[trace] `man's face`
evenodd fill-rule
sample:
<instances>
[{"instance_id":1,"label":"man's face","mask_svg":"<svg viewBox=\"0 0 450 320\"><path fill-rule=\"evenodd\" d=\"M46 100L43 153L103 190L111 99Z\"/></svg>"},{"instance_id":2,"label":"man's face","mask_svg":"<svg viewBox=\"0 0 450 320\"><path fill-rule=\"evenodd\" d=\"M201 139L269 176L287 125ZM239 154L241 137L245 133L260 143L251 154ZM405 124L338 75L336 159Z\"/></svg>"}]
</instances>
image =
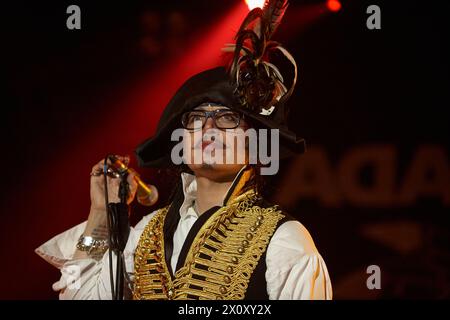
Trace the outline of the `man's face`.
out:
<instances>
[{"instance_id":1,"label":"man's face","mask_svg":"<svg viewBox=\"0 0 450 320\"><path fill-rule=\"evenodd\" d=\"M196 176L202 176L215 181L228 181L234 178L237 173L248 161L248 151L243 133L248 129L248 124L237 114L232 112L228 107L221 106L212 105L203 105L194 109L199 116L191 118L197 123L194 130L185 130L185 135L183 139L184 145L185 155L189 168L193 171ZM207 117L202 128L201 118L205 111L208 112L214 112L214 116ZM237 127L232 129L222 129L230 126L236 120Z\"/></svg>"}]
</instances>

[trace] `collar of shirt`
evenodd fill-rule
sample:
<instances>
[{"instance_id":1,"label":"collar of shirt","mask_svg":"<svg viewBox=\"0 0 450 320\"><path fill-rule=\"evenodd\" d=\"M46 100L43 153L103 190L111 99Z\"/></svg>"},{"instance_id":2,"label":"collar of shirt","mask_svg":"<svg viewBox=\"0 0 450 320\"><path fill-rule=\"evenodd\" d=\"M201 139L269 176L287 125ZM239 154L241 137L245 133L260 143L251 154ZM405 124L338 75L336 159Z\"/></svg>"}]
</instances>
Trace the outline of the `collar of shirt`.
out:
<instances>
[{"instance_id":1,"label":"collar of shirt","mask_svg":"<svg viewBox=\"0 0 450 320\"><path fill-rule=\"evenodd\" d=\"M181 219L185 219L189 215L193 215L198 218L198 214L195 209L194 203L195 203L197 187L197 183L195 175L183 172L181 175L184 198L183 204L181 206L179 211Z\"/></svg>"},{"instance_id":2,"label":"collar of shirt","mask_svg":"<svg viewBox=\"0 0 450 320\"><path fill-rule=\"evenodd\" d=\"M195 208L195 204L197 189L197 183L195 175L189 173L183 172L181 175L184 198L183 204L181 206L179 211L181 219L183 220L191 216L195 216L197 219L199 215ZM235 184L236 180L240 175L240 174L247 166L243 166L239 172L236 175L228 190L224 195L223 201L229 193L231 189Z\"/></svg>"}]
</instances>

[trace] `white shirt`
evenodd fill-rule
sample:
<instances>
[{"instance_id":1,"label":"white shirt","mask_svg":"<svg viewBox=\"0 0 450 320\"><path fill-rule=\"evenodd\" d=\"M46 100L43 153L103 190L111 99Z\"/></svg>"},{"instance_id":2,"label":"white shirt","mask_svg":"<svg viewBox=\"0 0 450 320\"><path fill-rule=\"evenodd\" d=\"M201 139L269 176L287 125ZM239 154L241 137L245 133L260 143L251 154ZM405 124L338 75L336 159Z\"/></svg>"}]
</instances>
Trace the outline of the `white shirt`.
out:
<instances>
[{"instance_id":1,"label":"white shirt","mask_svg":"<svg viewBox=\"0 0 450 320\"><path fill-rule=\"evenodd\" d=\"M317 250L309 233L303 225L297 221L286 221L276 230L269 243L266 254L266 271L265 275L269 299L332 299L332 286L325 263ZM36 253L53 265L61 270L62 275L59 281L53 284L53 289L60 292L60 299L111 299L109 264L109 256L107 252L101 261L90 259L72 259L78 239L85 229L86 221L56 236L36 249ZM175 270L181 249L189 231L199 217L194 206L197 186L195 176L183 172L182 176L184 201L180 209L180 219L173 237L173 253L171 259L172 270ZM131 231L124 253L126 270L132 278L134 270L134 251L138 244L140 237L146 226L156 213L155 211L143 218Z\"/></svg>"}]
</instances>

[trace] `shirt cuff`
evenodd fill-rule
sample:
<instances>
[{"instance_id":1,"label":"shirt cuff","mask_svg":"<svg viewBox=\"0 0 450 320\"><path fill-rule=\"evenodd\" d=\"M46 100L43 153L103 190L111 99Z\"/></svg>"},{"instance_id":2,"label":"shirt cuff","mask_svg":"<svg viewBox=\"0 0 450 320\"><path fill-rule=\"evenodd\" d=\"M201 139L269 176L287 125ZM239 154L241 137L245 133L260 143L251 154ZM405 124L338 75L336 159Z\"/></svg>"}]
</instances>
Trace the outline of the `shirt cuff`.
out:
<instances>
[{"instance_id":1,"label":"shirt cuff","mask_svg":"<svg viewBox=\"0 0 450 320\"><path fill-rule=\"evenodd\" d=\"M54 237L36 249L35 248L35 252L41 257L49 263L59 269L61 269L66 262L72 259L76 249L76 245L80 236L81 236L85 229L87 222L86 221Z\"/></svg>"}]
</instances>

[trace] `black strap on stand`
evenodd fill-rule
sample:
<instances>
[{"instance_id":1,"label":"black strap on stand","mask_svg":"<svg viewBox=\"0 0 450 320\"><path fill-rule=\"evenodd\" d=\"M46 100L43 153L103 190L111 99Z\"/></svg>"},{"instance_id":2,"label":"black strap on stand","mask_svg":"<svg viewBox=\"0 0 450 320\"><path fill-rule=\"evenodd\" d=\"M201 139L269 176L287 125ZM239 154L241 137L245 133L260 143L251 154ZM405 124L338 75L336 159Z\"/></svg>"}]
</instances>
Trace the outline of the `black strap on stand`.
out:
<instances>
[{"instance_id":1,"label":"black strap on stand","mask_svg":"<svg viewBox=\"0 0 450 320\"><path fill-rule=\"evenodd\" d=\"M123 254L128 238L130 231L129 218L129 207L127 203L128 193L127 172L115 171L118 173L121 180L119 190L120 203L109 203L107 185L107 174L108 170L106 160L105 161L104 167L105 187L105 200L107 208L107 215L109 234L109 242L110 280L113 300L123 300L125 283L124 282L124 276L126 271L124 268L125 264ZM112 257L113 251L117 259L116 264L116 275L115 284L113 279L114 277Z\"/></svg>"}]
</instances>

